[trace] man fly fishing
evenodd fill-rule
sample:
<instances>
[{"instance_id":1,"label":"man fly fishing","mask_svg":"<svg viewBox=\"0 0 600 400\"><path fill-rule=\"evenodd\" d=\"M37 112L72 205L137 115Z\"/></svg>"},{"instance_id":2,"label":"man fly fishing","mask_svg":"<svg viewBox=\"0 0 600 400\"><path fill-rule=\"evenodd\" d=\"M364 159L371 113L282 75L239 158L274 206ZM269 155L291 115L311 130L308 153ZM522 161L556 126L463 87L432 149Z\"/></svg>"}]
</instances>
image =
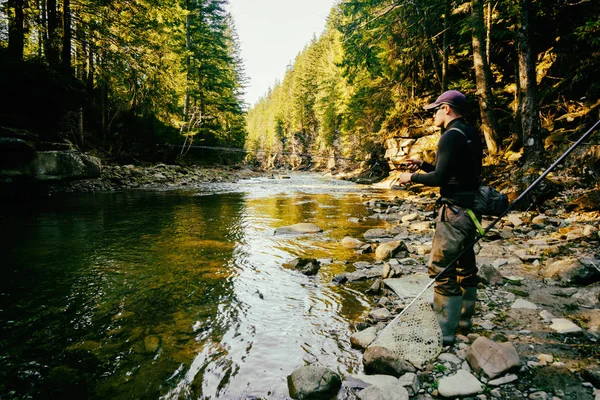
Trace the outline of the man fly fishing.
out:
<instances>
[{"instance_id":1,"label":"man fly fishing","mask_svg":"<svg viewBox=\"0 0 600 400\"><path fill-rule=\"evenodd\" d=\"M476 191L480 184L482 152L481 140L474 127L466 123L462 115L466 104L466 97L458 91L450 90L443 93L432 103L423 108L433 110L433 124L443 130L438 143L435 166L416 158L409 158L405 162L411 172L403 172L395 183L402 184L413 182L440 188L440 197L436 203L437 216L428 270L429 277L436 278L435 284L433 309L442 329L444 346L454 343L457 326L470 329L477 293L477 269L475 255L473 248L466 250L455 263L438 276L476 237L477 231L474 218L481 219L479 215L469 214L467 209L472 207ZM415 173L419 168L426 173Z\"/></svg>"}]
</instances>

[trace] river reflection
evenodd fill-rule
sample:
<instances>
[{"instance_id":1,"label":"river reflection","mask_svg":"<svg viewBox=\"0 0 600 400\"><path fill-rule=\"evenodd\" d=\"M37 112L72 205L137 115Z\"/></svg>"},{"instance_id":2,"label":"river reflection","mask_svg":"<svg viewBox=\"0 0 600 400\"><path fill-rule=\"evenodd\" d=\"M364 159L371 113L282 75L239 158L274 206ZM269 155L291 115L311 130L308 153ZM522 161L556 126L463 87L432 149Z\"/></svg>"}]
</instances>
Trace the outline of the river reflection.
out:
<instances>
[{"instance_id":1,"label":"river reflection","mask_svg":"<svg viewBox=\"0 0 600 400\"><path fill-rule=\"evenodd\" d=\"M350 223L348 217L366 215L361 186L298 174L287 180L257 179L236 184L208 186L194 190L154 192L147 191L61 196L33 205L14 206L0 216L3 231L10 233L3 242L0 323L5 327L0 334L0 348L4 368L0 369L0 397L5 399L42 398L156 399L211 398L287 398L286 375L309 362L337 369L341 374L360 371L360 353L349 347L350 324L363 316L369 306L360 286L335 286L330 278L347 269L345 262L358 260L358 256L338 244L345 235L360 237L368 225ZM331 259L314 278L282 268L282 264L298 256ZM315 222L325 231L317 235L273 236L274 228L299 222Z\"/></svg>"}]
</instances>

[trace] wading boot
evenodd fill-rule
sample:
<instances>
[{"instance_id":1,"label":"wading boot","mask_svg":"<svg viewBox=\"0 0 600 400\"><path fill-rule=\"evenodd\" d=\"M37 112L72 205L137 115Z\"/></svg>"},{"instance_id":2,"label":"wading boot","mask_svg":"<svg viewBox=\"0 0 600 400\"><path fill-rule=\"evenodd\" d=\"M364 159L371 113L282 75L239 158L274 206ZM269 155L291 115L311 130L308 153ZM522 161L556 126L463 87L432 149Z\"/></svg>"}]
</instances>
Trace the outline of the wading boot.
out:
<instances>
[{"instance_id":1,"label":"wading boot","mask_svg":"<svg viewBox=\"0 0 600 400\"><path fill-rule=\"evenodd\" d=\"M459 323L459 327L462 332L467 332L471 329L472 322L471 320L474 313L475 308L475 304L477 296L477 287L462 287L462 307L460 319Z\"/></svg>"},{"instance_id":2,"label":"wading boot","mask_svg":"<svg viewBox=\"0 0 600 400\"><path fill-rule=\"evenodd\" d=\"M460 319L462 303L462 296L444 296L434 292L433 309L441 328L443 336L443 345L446 346L454 343L456 330Z\"/></svg>"}]
</instances>

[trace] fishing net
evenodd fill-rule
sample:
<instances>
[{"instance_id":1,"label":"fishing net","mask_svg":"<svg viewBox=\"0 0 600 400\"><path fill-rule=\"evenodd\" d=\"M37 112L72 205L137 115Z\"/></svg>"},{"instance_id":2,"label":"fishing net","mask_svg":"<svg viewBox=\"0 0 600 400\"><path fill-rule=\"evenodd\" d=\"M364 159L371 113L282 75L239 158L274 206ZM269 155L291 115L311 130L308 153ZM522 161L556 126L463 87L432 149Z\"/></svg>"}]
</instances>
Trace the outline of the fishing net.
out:
<instances>
[{"instance_id":1,"label":"fishing net","mask_svg":"<svg viewBox=\"0 0 600 400\"><path fill-rule=\"evenodd\" d=\"M369 346L379 346L384 347L393 352L395 355L416 365L422 364L436 357L441 352L442 346L442 332L440 326L431 306L427 301L420 301L413 304L401 315L382 330L380 334Z\"/></svg>"}]
</instances>

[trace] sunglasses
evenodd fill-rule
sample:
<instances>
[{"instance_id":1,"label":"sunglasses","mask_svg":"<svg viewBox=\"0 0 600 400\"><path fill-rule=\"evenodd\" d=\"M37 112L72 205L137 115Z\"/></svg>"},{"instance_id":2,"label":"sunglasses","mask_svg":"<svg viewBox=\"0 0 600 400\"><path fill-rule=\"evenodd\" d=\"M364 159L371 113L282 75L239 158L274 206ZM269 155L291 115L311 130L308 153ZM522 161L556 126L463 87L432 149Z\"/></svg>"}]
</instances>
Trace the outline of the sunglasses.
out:
<instances>
[{"instance_id":1,"label":"sunglasses","mask_svg":"<svg viewBox=\"0 0 600 400\"><path fill-rule=\"evenodd\" d=\"M438 111L439 110L446 105L444 104L442 104L432 109L433 114L435 115Z\"/></svg>"}]
</instances>

